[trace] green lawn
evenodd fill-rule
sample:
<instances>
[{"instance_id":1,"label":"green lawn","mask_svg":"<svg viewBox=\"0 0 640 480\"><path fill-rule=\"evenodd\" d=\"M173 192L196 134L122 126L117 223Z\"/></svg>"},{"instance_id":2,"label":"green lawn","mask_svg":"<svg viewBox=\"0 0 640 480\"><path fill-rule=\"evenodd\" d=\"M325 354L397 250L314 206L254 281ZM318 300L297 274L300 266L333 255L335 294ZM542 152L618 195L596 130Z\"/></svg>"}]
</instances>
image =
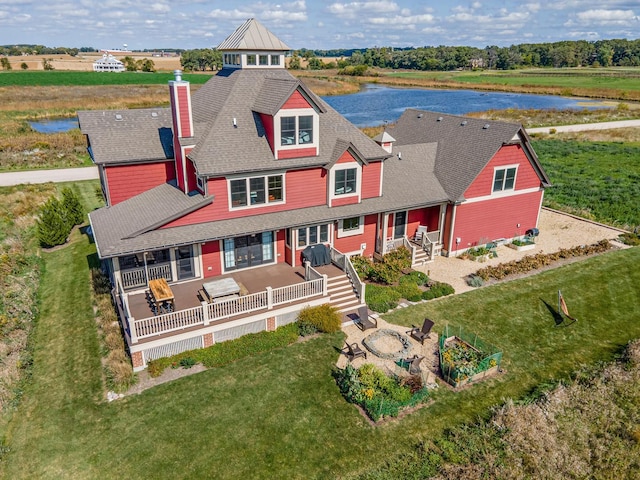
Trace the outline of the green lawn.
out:
<instances>
[{"instance_id":1,"label":"green lawn","mask_svg":"<svg viewBox=\"0 0 640 480\"><path fill-rule=\"evenodd\" d=\"M174 79L174 74L167 72L144 73L140 72L121 72L117 74L107 74L100 72L56 71L19 71L3 71L0 77L0 87L13 86L93 86L97 85L158 84L166 85L168 81ZM184 79L194 84L203 84L211 78L209 74L183 74Z\"/></svg>"},{"instance_id":2,"label":"green lawn","mask_svg":"<svg viewBox=\"0 0 640 480\"><path fill-rule=\"evenodd\" d=\"M640 194L640 145L632 143L592 142L548 140L534 140L533 145L550 179L553 186L545 191L545 206L564 210L611 225L632 229L640 225L640 210L637 205Z\"/></svg>"},{"instance_id":3,"label":"green lawn","mask_svg":"<svg viewBox=\"0 0 640 480\"><path fill-rule=\"evenodd\" d=\"M343 333L325 336L171 382L109 404L104 401L97 335L89 300L88 267L95 262L95 250L84 235L76 233L68 247L43 255L45 266L40 293L42 311L33 335L34 366L31 384L27 387L21 404L3 436L9 450L0 465L4 478L306 478L331 478L367 469L399 454L411 452L421 440L438 437L446 427L488 415L488 408L508 398L520 398L550 379L566 377L581 365L611 359L630 339L640 336L638 317L640 270L640 248L611 253L524 279L438 300L396 312L385 319L408 326L427 316L434 319L439 332L447 321L465 327L503 350L506 374L455 394L444 387L434 397L434 403L402 419L374 429L342 398L330 374L343 340ZM557 290L562 289L571 312L580 321L569 327L555 327L553 316L544 302L555 306Z\"/></svg>"}]
</instances>

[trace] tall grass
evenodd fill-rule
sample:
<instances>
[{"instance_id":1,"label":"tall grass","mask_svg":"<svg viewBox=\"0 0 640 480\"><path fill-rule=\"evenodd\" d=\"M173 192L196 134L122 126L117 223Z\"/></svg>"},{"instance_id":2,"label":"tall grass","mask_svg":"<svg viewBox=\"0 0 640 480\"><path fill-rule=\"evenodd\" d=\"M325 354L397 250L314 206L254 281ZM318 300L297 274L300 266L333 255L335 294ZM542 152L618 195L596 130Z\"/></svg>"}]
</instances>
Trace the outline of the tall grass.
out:
<instances>
[{"instance_id":1,"label":"tall grass","mask_svg":"<svg viewBox=\"0 0 640 480\"><path fill-rule=\"evenodd\" d=\"M21 87L64 86L128 85L138 85L161 84L165 85L174 78L174 74L167 72L146 73L138 72L121 72L117 74L113 74L98 72L62 71L25 71L11 70L0 75L0 86ZM191 83L198 84L204 84L212 75L198 74L183 74L183 78Z\"/></svg>"}]
</instances>

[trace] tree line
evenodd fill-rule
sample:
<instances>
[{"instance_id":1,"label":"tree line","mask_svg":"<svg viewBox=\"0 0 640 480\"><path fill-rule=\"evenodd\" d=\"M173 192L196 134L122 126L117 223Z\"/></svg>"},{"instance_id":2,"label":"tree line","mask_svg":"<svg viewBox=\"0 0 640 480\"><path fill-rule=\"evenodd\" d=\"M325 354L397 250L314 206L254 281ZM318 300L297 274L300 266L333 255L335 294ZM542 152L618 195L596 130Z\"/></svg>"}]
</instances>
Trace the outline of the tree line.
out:
<instances>
[{"instance_id":1,"label":"tree line","mask_svg":"<svg viewBox=\"0 0 640 480\"><path fill-rule=\"evenodd\" d=\"M84 52L96 52L97 50L92 47L73 48L61 47L48 47L41 45L5 45L0 47L0 56L42 55L69 54L67 55L75 56L79 53Z\"/></svg>"}]
</instances>

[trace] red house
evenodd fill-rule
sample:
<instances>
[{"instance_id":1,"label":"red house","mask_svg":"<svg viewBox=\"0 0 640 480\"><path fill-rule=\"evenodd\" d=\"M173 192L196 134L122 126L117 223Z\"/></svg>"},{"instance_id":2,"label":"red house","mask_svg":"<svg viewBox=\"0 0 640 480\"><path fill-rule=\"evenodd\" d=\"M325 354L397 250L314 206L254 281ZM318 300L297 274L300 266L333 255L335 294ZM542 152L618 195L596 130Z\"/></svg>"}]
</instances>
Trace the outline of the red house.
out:
<instances>
[{"instance_id":1,"label":"red house","mask_svg":"<svg viewBox=\"0 0 640 480\"><path fill-rule=\"evenodd\" d=\"M348 313L364 302L364 289L348 259L353 255L376 257L404 244L411 252L415 267L495 239L518 237L537 225L544 187L550 184L521 126L414 110L406 111L392 131L371 140L283 68L288 47L254 19L250 19L217 47L223 52L224 68L193 94L178 70L169 85L170 107L117 111L83 111L78 114L82 132L87 136L89 153L99 169L107 206L89 214L98 253L113 282L119 311L136 371L145 367L149 360L291 323L303 306L329 302Z\"/></svg>"}]
</instances>

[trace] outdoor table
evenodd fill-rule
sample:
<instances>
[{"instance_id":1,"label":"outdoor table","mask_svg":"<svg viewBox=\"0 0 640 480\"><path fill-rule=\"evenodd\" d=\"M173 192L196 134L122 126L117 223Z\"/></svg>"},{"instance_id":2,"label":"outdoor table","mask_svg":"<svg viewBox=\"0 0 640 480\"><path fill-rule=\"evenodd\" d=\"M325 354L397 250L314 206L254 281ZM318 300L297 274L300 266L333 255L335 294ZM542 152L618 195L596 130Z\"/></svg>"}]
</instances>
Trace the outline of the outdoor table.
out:
<instances>
[{"instance_id":1,"label":"outdoor table","mask_svg":"<svg viewBox=\"0 0 640 480\"><path fill-rule=\"evenodd\" d=\"M159 310L173 311L174 295L165 278L154 279L149 281L149 288Z\"/></svg>"},{"instance_id":2,"label":"outdoor table","mask_svg":"<svg viewBox=\"0 0 640 480\"><path fill-rule=\"evenodd\" d=\"M215 298L233 295L239 295L240 291L240 287L236 281L230 277L228 278L219 279L203 283L203 289L212 302Z\"/></svg>"}]
</instances>

